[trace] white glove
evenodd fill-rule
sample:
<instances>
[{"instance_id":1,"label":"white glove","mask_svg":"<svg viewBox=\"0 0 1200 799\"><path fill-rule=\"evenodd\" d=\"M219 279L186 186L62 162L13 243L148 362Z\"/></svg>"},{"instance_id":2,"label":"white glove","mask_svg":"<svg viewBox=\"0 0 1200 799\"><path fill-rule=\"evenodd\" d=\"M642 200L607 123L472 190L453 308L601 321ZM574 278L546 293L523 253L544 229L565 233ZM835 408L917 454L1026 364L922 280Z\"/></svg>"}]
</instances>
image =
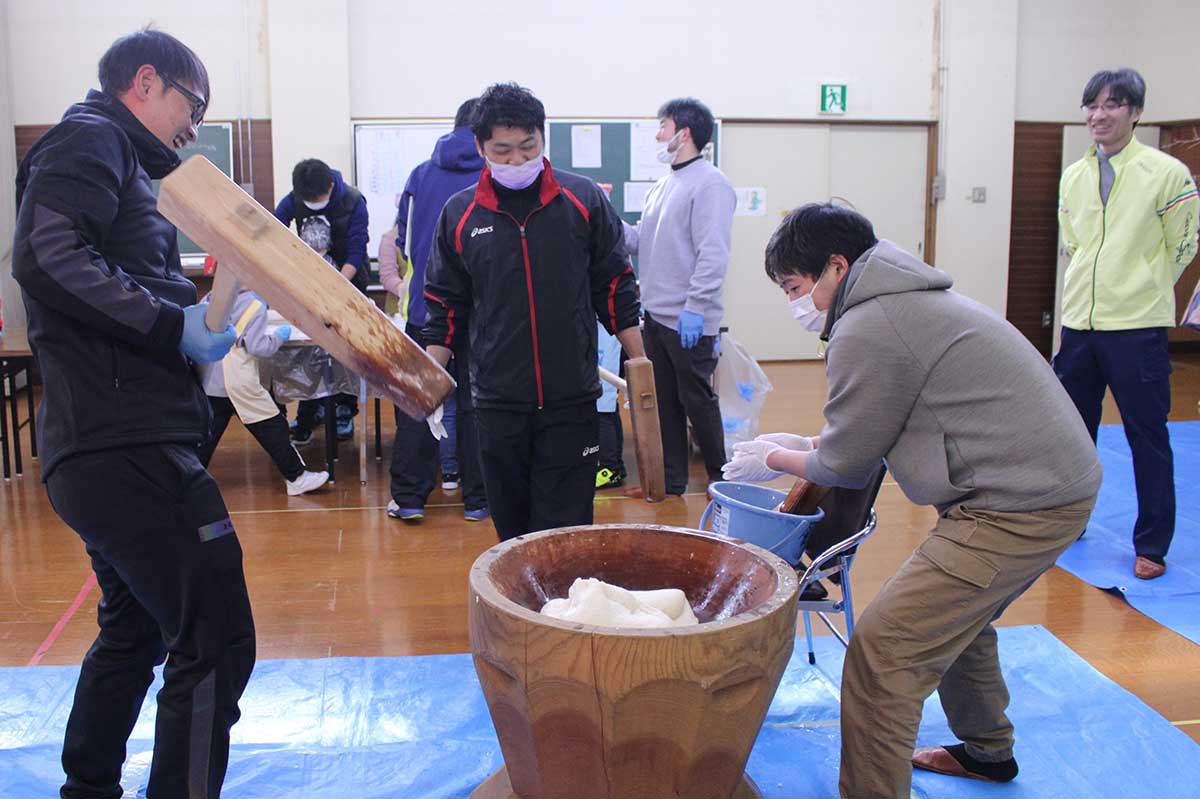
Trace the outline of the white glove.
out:
<instances>
[{"instance_id":1,"label":"white glove","mask_svg":"<svg viewBox=\"0 0 1200 799\"><path fill-rule=\"evenodd\" d=\"M444 405L439 405L427 418L427 423L430 430L436 440L440 440L448 437L448 433L442 422L444 411Z\"/></svg>"},{"instance_id":2,"label":"white glove","mask_svg":"<svg viewBox=\"0 0 1200 799\"><path fill-rule=\"evenodd\" d=\"M749 482L765 482L775 479L784 473L769 468L765 462L772 452L783 449L780 445L768 441L756 439L752 441L736 443L734 447L734 457L723 466L722 473L726 480Z\"/></svg>"},{"instance_id":3,"label":"white glove","mask_svg":"<svg viewBox=\"0 0 1200 799\"><path fill-rule=\"evenodd\" d=\"M802 451L806 452L814 449L812 438L789 433L770 433L757 436L756 441L764 441L776 444L784 448L796 451Z\"/></svg>"}]
</instances>

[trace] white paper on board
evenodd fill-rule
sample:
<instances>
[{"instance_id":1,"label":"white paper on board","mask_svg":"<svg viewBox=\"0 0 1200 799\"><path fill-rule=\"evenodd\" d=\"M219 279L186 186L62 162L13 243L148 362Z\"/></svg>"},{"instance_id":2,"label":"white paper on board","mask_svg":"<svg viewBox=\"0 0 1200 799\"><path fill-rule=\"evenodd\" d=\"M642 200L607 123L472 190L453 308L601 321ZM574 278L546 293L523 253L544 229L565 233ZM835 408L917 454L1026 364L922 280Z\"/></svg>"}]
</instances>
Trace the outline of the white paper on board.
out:
<instances>
[{"instance_id":1,"label":"white paper on board","mask_svg":"<svg viewBox=\"0 0 1200 799\"><path fill-rule=\"evenodd\" d=\"M766 212L766 189L762 187L736 187L735 191L737 202L735 210L735 216L764 216Z\"/></svg>"},{"instance_id":2,"label":"white paper on board","mask_svg":"<svg viewBox=\"0 0 1200 799\"><path fill-rule=\"evenodd\" d=\"M658 120L638 120L630 124L630 147L631 163L629 180L634 181L655 181L669 173L669 165L658 162L656 155L658 144L655 139L659 128Z\"/></svg>"},{"instance_id":3,"label":"white paper on board","mask_svg":"<svg viewBox=\"0 0 1200 799\"><path fill-rule=\"evenodd\" d=\"M572 168L600 168L602 164L602 128L598 125L571 125Z\"/></svg>"},{"instance_id":4,"label":"white paper on board","mask_svg":"<svg viewBox=\"0 0 1200 799\"><path fill-rule=\"evenodd\" d=\"M647 181L648 182L625 182L623 187L624 205L624 212L629 213L643 213L646 196L656 183Z\"/></svg>"}]
</instances>

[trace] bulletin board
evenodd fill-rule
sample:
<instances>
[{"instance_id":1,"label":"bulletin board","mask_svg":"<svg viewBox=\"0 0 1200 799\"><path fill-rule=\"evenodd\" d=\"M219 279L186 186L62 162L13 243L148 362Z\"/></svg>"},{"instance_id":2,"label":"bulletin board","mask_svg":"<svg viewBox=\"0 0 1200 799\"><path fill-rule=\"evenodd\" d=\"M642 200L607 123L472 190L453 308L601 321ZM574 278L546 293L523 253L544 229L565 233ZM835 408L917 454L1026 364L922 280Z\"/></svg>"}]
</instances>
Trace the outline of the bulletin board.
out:
<instances>
[{"instance_id":1,"label":"bulletin board","mask_svg":"<svg viewBox=\"0 0 1200 799\"><path fill-rule=\"evenodd\" d=\"M621 217L632 224L641 218L641 199L652 184L668 172L670 166L657 163L653 158L658 121L653 119L600 120L568 119L549 121L547 131L549 159L555 167L590 177L598 183L611 186L610 199ZM720 167L721 122L717 119L712 140L702 153L714 165Z\"/></svg>"},{"instance_id":2,"label":"bulletin board","mask_svg":"<svg viewBox=\"0 0 1200 799\"><path fill-rule=\"evenodd\" d=\"M554 167L590 177L599 183L612 185L610 198L623 219L633 224L640 219L639 197L631 196L635 192L642 196L656 180L666 174L670 167L653 161L654 135L658 128L657 119L600 120L578 119L547 120L547 153ZM453 129L453 120L398 120L365 120L353 122L353 177L351 182L366 198L369 216L369 255L377 255L379 238L395 223L398 198L412 170L431 156L436 140ZM717 119L712 140L703 154L716 166L720 166L721 122Z\"/></svg>"}]
</instances>

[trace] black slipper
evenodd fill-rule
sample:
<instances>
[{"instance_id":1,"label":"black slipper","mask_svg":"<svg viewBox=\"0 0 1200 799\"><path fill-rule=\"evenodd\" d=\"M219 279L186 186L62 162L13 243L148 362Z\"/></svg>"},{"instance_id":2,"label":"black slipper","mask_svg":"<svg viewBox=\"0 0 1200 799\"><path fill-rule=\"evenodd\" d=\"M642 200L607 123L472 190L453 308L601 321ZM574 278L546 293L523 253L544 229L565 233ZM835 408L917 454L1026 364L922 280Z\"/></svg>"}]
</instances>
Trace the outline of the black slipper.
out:
<instances>
[{"instance_id":1,"label":"black slipper","mask_svg":"<svg viewBox=\"0 0 1200 799\"><path fill-rule=\"evenodd\" d=\"M996 762L979 761L966 753L964 743L947 746L923 747L914 752L912 763L917 768L943 774L997 783L1011 782L1018 775L1018 767L1014 758Z\"/></svg>"}]
</instances>

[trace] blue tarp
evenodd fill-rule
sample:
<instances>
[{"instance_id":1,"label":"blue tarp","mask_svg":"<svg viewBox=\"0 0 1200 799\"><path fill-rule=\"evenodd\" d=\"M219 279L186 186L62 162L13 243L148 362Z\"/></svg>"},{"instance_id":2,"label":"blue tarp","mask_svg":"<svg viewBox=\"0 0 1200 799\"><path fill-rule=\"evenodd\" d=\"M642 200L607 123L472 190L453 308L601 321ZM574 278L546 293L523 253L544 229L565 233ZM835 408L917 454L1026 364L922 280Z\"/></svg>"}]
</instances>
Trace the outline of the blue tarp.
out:
<instances>
[{"instance_id":1,"label":"blue tarp","mask_svg":"<svg viewBox=\"0 0 1200 799\"><path fill-rule=\"evenodd\" d=\"M501 763L501 755L469 655L264 661L258 664L243 700L223 796L232 799L339 796L360 799L463 799ZM1010 715L1017 729L1020 776L1014 783L999 786L917 772L913 796L1001 799L1063 797L1077 799L1131 796L1178 799L1200 796L1200 747L1128 692L1106 679L1040 626L1001 629L1001 657L1012 696ZM838 692L843 649L832 637L817 638L818 665L810 667L802 650L792 658L747 768L767 799L835 798L839 755ZM78 670L74 667L0 668L0 797L24 798L57 796L61 739ZM123 784L131 793L146 782L154 715L153 697L161 683L154 684L130 743ZM935 696L926 705L920 744L953 742Z\"/></svg>"},{"instance_id":2,"label":"blue tarp","mask_svg":"<svg viewBox=\"0 0 1200 799\"><path fill-rule=\"evenodd\" d=\"M1135 609L1200 645L1200 525L1200 422L1177 422L1168 424L1174 455L1177 510L1175 535L1167 558L1168 569L1162 577L1149 581L1139 580L1132 575L1133 558L1132 531L1137 515L1137 504L1130 450L1120 425L1104 425L1099 430L1098 449L1104 468L1104 478L1099 497L1085 536L1060 557L1057 565L1096 587L1119 592Z\"/></svg>"}]
</instances>

